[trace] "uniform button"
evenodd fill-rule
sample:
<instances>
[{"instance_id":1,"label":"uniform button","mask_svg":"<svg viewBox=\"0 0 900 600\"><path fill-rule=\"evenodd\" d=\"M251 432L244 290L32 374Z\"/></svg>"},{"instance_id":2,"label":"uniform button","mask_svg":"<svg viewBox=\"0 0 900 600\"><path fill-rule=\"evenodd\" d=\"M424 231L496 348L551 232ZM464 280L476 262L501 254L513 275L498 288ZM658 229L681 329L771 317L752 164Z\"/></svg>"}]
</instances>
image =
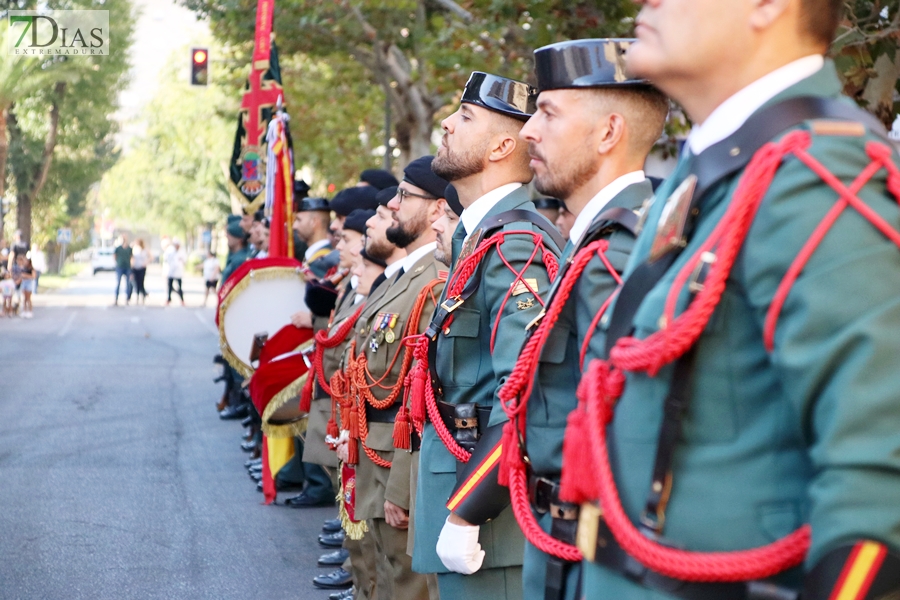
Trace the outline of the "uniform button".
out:
<instances>
[{"instance_id":1,"label":"uniform button","mask_svg":"<svg viewBox=\"0 0 900 600\"><path fill-rule=\"evenodd\" d=\"M444 332L445 335L449 335L450 333L450 328L449 326L445 328L443 332Z\"/></svg>"},{"instance_id":2,"label":"uniform button","mask_svg":"<svg viewBox=\"0 0 900 600\"><path fill-rule=\"evenodd\" d=\"M359 330L359 334L363 335L364 333L365 335L365 329L364 327Z\"/></svg>"}]
</instances>

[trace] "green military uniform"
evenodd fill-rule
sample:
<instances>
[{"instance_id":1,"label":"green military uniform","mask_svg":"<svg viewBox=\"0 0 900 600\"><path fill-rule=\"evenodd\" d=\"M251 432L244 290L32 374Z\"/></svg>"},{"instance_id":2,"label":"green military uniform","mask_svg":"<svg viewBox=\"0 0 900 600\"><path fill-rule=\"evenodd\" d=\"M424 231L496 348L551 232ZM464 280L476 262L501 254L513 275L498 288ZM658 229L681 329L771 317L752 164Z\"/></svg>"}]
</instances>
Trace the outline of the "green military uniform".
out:
<instances>
[{"instance_id":1,"label":"green military uniform","mask_svg":"<svg viewBox=\"0 0 900 600\"><path fill-rule=\"evenodd\" d=\"M403 400L402 393L392 407L379 411L370 406L359 408L367 411L368 435L363 442L383 459L391 461L391 468L382 468L371 461L360 445L357 472L355 517L366 520L380 553L389 561L393 598L428 598L428 593L425 577L412 572L407 550L407 531L393 528L384 520L384 504L386 500L405 509L410 509L410 469L411 453L403 451L394 452L393 433L395 412ZM404 348L400 340L418 295L427 284L438 277L438 265L432 252L428 252L404 273L398 273L380 285L370 297L362 314L357 322L355 340L357 353L364 353L372 376L381 380L378 386L373 386L371 392L378 400L387 397L391 388L397 385L402 362L400 358L391 365L393 357ZM427 301L416 330L424 331L434 306ZM382 334L388 330L382 327L386 315L394 315L392 342L388 343ZM439 285L434 291L436 295L442 290Z\"/></svg>"},{"instance_id":2,"label":"green military uniform","mask_svg":"<svg viewBox=\"0 0 900 600\"><path fill-rule=\"evenodd\" d=\"M451 404L472 403L491 408L488 427L502 425L507 419L499 403L497 392L514 367L525 336L525 328L541 311L541 303L528 291L510 297L496 326L496 336L492 351L491 338L504 298L509 292L516 276L493 249L484 257L480 272L481 281L477 291L452 313L452 322L438 334L435 371L441 382L443 402ZM495 519L480 526L479 542L486 555L482 567L472 575L450 573L434 550L448 513L447 502L457 484L457 460L447 449L437 435L432 424L427 423L422 437L416 511L414 569L424 573L437 573L441 595L450 598L461 597L465 590L480 597L521 597L521 569L524 538L508 505ZM530 236L513 235L507 238L500 249L513 269L521 270L533 255L534 241ZM481 224L501 213L512 210L530 211L540 220L546 221L535 209L527 189L521 186L499 201L486 215ZM538 294L545 295L551 283L539 254L523 276L536 286ZM548 246L555 255L560 249L536 226L529 222L513 221L498 231L527 230L542 233ZM453 238L453 264L455 269L466 233L461 221Z\"/></svg>"},{"instance_id":3,"label":"green military uniform","mask_svg":"<svg viewBox=\"0 0 900 600\"><path fill-rule=\"evenodd\" d=\"M590 338L584 356L584 366L603 355L603 335L594 335L594 319L618 285L599 256L595 254L579 277L540 353L535 384L528 402L525 447L533 475L558 486L562 464L562 449L567 417L577 404L576 391L581 375L581 350L585 339ZM648 179L628 186L614 197L591 222L581 240L570 240L563 251L557 285L574 257L590 242L601 239L609 240L609 249L603 254L618 273L623 273L636 239L630 230L608 219L618 208L637 212L652 195L652 187ZM544 599L548 556L526 541L523 575L525 598ZM566 598L574 598L577 587L578 568L569 570L566 577ZM541 506L542 515L536 513L543 528L549 533L552 527L548 506ZM558 295L553 295L545 310L549 310Z\"/></svg>"},{"instance_id":4,"label":"green military uniform","mask_svg":"<svg viewBox=\"0 0 900 600\"><path fill-rule=\"evenodd\" d=\"M809 522L813 541L805 565L782 573L773 581L798 591L803 575L839 545L861 539L879 540L895 553L900 546L900 512L895 501L900 484L900 404L897 400L896 356L900 355L900 255L896 246L853 209L846 209L819 245L794 284L781 311L770 351L764 344L764 320L779 283L818 224L837 201L837 194L797 159L787 158L781 165L760 206L713 315L696 343L681 436L674 450L673 481L662 535L671 543L693 551L724 551L764 546ZM627 516L637 524L649 491L665 397L669 391L674 367L670 362L653 378L642 372L629 372L609 430L609 451L613 472ZM707 238L733 200L742 171L719 181L699 198L697 218L685 249L644 297L630 321L636 337L642 340L660 329L664 303L677 273ZM794 129L812 131L809 153L846 184L854 180L870 162L864 147L876 137L852 127L835 136L808 121ZM604 565L585 563L584 588L587 598L661 599L679 596L642 586ZM661 187L638 240L628 272L647 261L666 200L695 168L699 158L684 155L671 179ZM842 87L830 60L821 71L782 92L766 105L800 96L838 98ZM885 173L882 169L857 195L895 229L900 228L897 203L885 190ZM681 288L675 315L685 310L689 291Z\"/></svg>"},{"instance_id":5,"label":"green military uniform","mask_svg":"<svg viewBox=\"0 0 900 600\"><path fill-rule=\"evenodd\" d=\"M226 264L221 274L221 286L246 260L250 259L251 251L248 246L245 246L234 252L230 253L226 261Z\"/></svg>"}]
</instances>

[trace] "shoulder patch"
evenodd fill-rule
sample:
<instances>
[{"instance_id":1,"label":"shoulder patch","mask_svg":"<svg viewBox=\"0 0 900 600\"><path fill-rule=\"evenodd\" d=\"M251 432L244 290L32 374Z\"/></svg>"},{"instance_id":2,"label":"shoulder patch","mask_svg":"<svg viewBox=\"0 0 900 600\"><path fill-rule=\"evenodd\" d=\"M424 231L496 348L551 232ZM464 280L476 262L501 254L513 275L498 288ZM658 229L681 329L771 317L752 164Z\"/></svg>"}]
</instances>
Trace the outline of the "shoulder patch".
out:
<instances>
[{"instance_id":1,"label":"shoulder patch","mask_svg":"<svg viewBox=\"0 0 900 600\"><path fill-rule=\"evenodd\" d=\"M816 135L825 136L854 137L861 137L865 135L866 129L863 123L855 121L847 121L827 119L816 119L809 122L811 131Z\"/></svg>"}]
</instances>

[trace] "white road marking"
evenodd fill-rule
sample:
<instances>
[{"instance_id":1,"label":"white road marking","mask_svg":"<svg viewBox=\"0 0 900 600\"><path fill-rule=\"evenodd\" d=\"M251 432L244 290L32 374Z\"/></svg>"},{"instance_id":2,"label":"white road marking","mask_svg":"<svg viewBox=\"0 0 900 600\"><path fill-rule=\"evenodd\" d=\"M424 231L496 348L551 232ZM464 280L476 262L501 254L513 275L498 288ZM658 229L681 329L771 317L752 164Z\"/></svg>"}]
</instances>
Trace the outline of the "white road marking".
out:
<instances>
[{"instance_id":1,"label":"white road marking","mask_svg":"<svg viewBox=\"0 0 900 600\"><path fill-rule=\"evenodd\" d=\"M204 319L199 311L195 311L194 313L197 318L205 328L213 334L219 336L219 331L214 324L209 322Z\"/></svg>"},{"instance_id":2,"label":"white road marking","mask_svg":"<svg viewBox=\"0 0 900 600\"><path fill-rule=\"evenodd\" d=\"M58 336L61 337L65 335L69 330L76 316L77 312L71 312L65 324L62 329L58 332Z\"/></svg>"}]
</instances>

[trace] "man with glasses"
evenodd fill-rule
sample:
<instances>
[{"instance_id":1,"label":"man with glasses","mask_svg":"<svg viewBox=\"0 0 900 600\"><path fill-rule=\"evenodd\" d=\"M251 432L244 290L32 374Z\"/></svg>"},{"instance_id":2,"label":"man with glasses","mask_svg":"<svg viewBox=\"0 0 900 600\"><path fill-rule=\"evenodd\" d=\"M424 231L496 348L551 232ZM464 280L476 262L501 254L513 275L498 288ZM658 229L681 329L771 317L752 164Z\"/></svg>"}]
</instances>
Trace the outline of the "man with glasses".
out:
<instances>
[{"instance_id":1,"label":"man with glasses","mask_svg":"<svg viewBox=\"0 0 900 600\"><path fill-rule=\"evenodd\" d=\"M407 450L394 451L395 421L406 398L405 378L409 371L409 361L404 358L412 351L403 342L404 336L423 333L443 286L434 254L436 243L431 224L443 215L445 202L442 197L448 182L433 173L431 169L432 156L426 156L410 163L404 170L404 178L387 207L392 213L392 225L386 229L387 240L407 253L405 258L389 263L385 270L386 280L374 290L355 326L355 352L347 374L351 387L357 391L357 404L349 414L358 421L350 426L350 463L357 462L355 518L365 520L379 555L387 560L387 569L378 573L387 575L389 581L377 581L381 594L386 586L391 591L391 597L415 600L429 598L428 583L425 576L413 572L407 550L409 521L411 517L410 479L412 455Z\"/></svg>"}]
</instances>

